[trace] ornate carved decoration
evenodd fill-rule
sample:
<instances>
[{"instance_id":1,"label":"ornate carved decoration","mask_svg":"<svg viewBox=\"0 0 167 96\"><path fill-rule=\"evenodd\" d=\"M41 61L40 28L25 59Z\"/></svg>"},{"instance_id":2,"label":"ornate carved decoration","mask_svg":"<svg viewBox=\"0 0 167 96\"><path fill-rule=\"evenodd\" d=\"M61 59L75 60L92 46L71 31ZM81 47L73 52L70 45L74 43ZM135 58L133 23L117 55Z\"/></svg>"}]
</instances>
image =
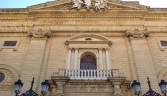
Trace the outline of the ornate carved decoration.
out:
<instances>
[{"instance_id":1,"label":"ornate carved decoration","mask_svg":"<svg viewBox=\"0 0 167 96\"><path fill-rule=\"evenodd\" d=\"M28 35L31 36L35 37L36 38L44 38L46 35L49 39L52 35L52 34L50 30L45 31L45 30L40 29L38 30L32 30L28 31Z\"/></svg>"},{"instance_id":2,"label":"ornate carved decoration","mask_svg":"<svg viewBox=\"0 0 167 96\"><path fill-rule=\"evenodd\" d=\"M91 8L95 10L96 11L100 11L101 13L101 9L112 9L106 4L108 4L108 0L71 0L72 2L72 7L69 9L77 8L79 10L83 7L81 6L86 7L87 10L89 11Z\"/></svg>"},{"instance_id":3,"label":"ornate carved decoration","mask_svg":"<svg viewBox=\"0 0 167 96\"><path fill-rule=\"evenodd\" d=\"M134 30L126 30L126 31L125 35L129 38L130 37L137 38L141 38L146 37L147 38L148 37L150 33L147 29L143 30L136 29Z\"/></svg>"}]
</instances>

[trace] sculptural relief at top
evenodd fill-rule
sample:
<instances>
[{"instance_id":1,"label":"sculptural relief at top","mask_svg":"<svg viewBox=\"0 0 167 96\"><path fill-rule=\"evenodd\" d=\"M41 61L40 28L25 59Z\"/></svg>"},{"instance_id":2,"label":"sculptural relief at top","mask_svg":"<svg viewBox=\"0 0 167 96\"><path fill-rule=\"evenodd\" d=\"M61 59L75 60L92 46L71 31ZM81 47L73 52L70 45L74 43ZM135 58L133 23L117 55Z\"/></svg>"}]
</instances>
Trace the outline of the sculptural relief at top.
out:
<instances>
[{"instance_id":1,"label":"sculptural relief at top","mask_svg":"<svg viewBox=\"0 0 167 96\"><path fill-rule=\"evenodd\" d=\"M110 9L110 7L106 4L108 4L108 0L72 0L72 5L70 9L77 8L79 10L82 8L86 8L89 12L90 9L94 9L96 11L100 11L101 13L101 9Z\"/></svg>"}]
</instances>

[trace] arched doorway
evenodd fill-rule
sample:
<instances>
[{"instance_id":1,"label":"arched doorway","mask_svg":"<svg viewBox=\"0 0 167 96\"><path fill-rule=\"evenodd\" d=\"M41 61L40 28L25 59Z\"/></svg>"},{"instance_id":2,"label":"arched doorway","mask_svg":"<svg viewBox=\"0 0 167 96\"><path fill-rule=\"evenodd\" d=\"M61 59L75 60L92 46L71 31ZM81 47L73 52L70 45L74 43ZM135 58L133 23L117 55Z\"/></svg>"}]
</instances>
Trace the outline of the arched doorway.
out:
<instances>
[{"instance_id":1,"label":"arched doorway","mask_svg":"<svg viewBox=\"0 0 167 96\"><path fill-rule=\"evenodd\" d=\"M83 70L96 70L97 69L96 58L94 56L90 55L86 55L82 57L80 61L80 69Z\"/></svg>"}]
</instances>

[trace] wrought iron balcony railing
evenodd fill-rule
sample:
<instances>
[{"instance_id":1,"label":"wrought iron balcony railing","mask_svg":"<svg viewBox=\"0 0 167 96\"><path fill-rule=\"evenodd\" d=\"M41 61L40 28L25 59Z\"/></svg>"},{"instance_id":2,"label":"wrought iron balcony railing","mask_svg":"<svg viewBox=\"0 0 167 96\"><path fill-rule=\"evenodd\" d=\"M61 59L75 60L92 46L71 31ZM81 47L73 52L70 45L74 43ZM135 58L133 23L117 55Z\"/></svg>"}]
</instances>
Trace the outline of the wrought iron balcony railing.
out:
<instances>
[{"instance_id":1,"label":"wrought iron balcony railing","mask_svg":"<svg viewBox=\"0 0 167 96\"><path fill-rule=\"evenodd\" d=\"M65 72L65 76L70 77L68 78L73 79L88 80L106 80L109 78L107 77L112 77L112 71L110 70L77 70L67 69Z\"/></svg>"}]
</instances>

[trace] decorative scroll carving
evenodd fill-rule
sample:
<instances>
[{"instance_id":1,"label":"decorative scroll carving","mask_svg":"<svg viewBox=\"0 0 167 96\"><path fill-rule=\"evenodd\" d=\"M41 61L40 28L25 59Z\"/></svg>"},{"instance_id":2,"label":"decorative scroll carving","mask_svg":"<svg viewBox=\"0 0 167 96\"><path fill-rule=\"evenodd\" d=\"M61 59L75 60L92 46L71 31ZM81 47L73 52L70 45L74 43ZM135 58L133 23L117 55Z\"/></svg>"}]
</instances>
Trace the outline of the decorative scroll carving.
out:
<instances>
[{"instance_id":1,"label":"decorative scroll carving","mask_svg":"<svg viewBox=\"0 0 167 96\"><path fill-rule=\"evenodd\" d=\"M120 88L121 84L120 82L115 82L113 83L114 87L114 96L121 96L122 95L121 92L121 86Z\"/></svg>"},{"instance_id":2,"label":"decorative scroll carving","mask_svg":"<svg viewBox=\"0 0 167 96\"><path fill-rule=\"evenodd\" d=\"M56 82L57 86L57 96L64 96L64 92L63 91L64 87L62 86L64 86L64 82Z\"/></svg>"},{"instance_id":3,"label":"decorative scroll carving","mask_svg":"<svg viewBox=\"0 0 167 96\"><path fill-rule=\"evenodd\" d=\"M146 37L147 38L148 37L150 33L147 29L143 30L140 30L136 29L134 30L126 30L126 33L125 34L128 38L132 36L134 38L141 38Z\"/></svg>"},{"instance_id":4,"label":"decorative scroll carving","mask_svg":"<svg viewBox=\"0 0 167 96\"><path fill-rule=\"evenodd\" d=\"M50 30L45 31L45 30L40 29L38 30L30 30L28 33L29 36L32 36L36 38L44 38L46 35L49 39L52 35L52 34Z\"/></svg>"},{"instance_id":5,"label":"decorative scroll carving","mask_svg":"<svg viewBox=\"0 0 167 96\"><path fill-rule=\"evenodd\" d=\"M79 11L82 7L82 6L86 7L86 8L89 12L90 8L91 8L95 10L96 11L100 11L101 13L101 9L112 9L106 4L108 4L108 0L72 0L72 4L73 4L71 8L69 9L77 8Z\"/></svg>"}]
</instances>

